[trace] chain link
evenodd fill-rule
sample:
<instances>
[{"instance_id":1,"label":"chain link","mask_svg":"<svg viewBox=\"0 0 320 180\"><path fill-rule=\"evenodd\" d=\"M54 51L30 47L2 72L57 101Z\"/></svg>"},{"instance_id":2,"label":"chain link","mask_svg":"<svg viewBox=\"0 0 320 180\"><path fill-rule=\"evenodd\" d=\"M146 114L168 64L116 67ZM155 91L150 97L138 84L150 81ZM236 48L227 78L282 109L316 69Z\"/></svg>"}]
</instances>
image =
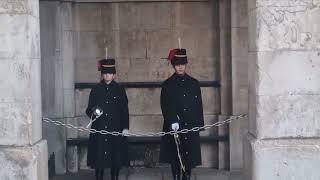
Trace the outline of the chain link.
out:
<instances>
[{"instance_id":1,"label":"chain link","mask_svg":"<svg viewBox=\"0 0 320 180\"><path fill-rule=\"evenodd\" d=\"M75 126L71 124L64 123L60 121L49 119L51 118L43 118L43 121L48 123L52 123L56 125L57 126L62 126L66 127L70 129L74 129L79 131L93 133L99 133L103 135L124 136L145 136L150 137L155 136L159 136L159 137L167 135L184 134L191 132L196 132L209 129L215 126L216 127L221 126L225 124L227 124L235 120L240 119L247 117L247 115L246 114L242 114L237 116L232 116L226 120L217 122L212 124L208 124L201 127L194 127L190 129L184 129L176 131L162 132L137 132L133 133L133 132L124 133L115 131L111 132L106 130L99 130L83 127Z\"/></svg>"}]
</instances>

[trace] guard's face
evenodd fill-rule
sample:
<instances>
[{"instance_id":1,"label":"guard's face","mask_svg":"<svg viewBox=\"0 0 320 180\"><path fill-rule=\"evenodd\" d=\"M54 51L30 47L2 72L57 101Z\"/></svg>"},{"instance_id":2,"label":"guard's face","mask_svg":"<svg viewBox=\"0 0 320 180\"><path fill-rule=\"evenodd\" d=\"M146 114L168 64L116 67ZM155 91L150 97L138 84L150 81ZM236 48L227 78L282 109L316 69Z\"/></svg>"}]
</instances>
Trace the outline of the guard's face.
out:
<instances>
[{"instance_id":1,"label":"guard's face","mask_svg":"<svg viewBox=\"0 0 320 180\"><path fill-rule=\"evenodd\" d=\"M102 74L102 76L104 80L105 81L109 82L113 80L115 76L115 74L107 73L106 74Z\"/></svg>"},{"instance_id":2,"label":"guard's face","mask_svg":"<svg viewBox=\"0 0 320 180\"><path fill-rule=\"evenodd\" d=\"M175 65L174 67L176 74L180 75L184 75L186 70L186 64L182 64L178 65Z\"/></svg>"}]
</instances>

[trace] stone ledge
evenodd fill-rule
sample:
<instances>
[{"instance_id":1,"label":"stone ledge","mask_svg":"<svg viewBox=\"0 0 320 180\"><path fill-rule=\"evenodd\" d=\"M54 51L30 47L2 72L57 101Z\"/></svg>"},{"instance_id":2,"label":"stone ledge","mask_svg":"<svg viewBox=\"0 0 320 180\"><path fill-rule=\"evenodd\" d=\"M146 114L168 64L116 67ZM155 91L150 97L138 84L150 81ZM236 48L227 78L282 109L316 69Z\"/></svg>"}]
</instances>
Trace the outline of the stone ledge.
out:
<instances>
[{"instance_id":1,"label":"stone ledge","mask_svg":"<svg viewBox=\"0 0 320 180\"><path fill-rule=\"evenodd\" d=\"M19 179L28 180L48 180L48 164L47 147L47 143L44 139L32 146L14 147L0 147L0 175L1 179L10 180L15 180Z\"/></svg>"},{"instance_id":2,"label":"stone ledge","mask_svg":"<svg viewBox=\"0 0 320 180\"><path fill-rule=\"evenodd\" d=\"M320 171L317 169L320 165L320 139L280 139L260 140L249 134L246 141L247 146L245 151L246 155L245 158L247 173L247 180L283 180L281 179L299 180L303 179L314 180L320 179Z\"/></svg>"},{"instance_id":3,"label":"stone ledge","mask_svg":"<svg viewBox=\"0 0 320 180\"><path fill-rule=\"evenodd\" d=\"M119 179L122 180L136 180L134 179L145 180L155 179L166 180L171 179L171 171L170 169L166 167L161 167L163 168L134 168L124 169L124 168L121 170ZM223 171L210 168L196 168L193 172L193 176L192 180L198 179L199 180L213 180L211 179L218 180L242 180L242 173L240 172L235 172ZM62 176L56 176L52 179L50 180L81 180L94 179L94 171L89 170L85 170L75 174L69 174ZM109 173L107 170L105 173L105 177L109 177Z\"/></svg>"}]
</instances>

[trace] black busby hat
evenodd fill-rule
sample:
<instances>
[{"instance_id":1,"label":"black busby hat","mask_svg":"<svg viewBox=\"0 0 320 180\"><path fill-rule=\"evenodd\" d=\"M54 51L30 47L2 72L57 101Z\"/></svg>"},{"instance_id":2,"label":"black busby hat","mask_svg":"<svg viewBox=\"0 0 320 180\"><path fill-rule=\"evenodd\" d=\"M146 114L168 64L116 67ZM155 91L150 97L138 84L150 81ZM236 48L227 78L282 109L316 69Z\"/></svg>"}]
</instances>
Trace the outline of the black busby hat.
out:
<instances>
[{"instance_id":1,"label":"black busby hat","mask_svg":"<svg viewBox=\"0 0 320 180\"><path fill-rule=\"evenodd\" d=\"M172 49L174 50L170 50L168 58L167 58L171 63L173 65L187 64L188 62L186 53L186 49Z\"/></svg>"},{"instance_id":2,"label":"black busby hat","mask_svg":"<svg viewBox=\"0 0 320 180\"><path fill-rule=\"evenodd\" d=\"M99 61L98 62L98 71L101 71L101 74L105 74L108 73L112 74L116 74L115 61L115 59L103 59Z\"/></svg>"}]
</instances>

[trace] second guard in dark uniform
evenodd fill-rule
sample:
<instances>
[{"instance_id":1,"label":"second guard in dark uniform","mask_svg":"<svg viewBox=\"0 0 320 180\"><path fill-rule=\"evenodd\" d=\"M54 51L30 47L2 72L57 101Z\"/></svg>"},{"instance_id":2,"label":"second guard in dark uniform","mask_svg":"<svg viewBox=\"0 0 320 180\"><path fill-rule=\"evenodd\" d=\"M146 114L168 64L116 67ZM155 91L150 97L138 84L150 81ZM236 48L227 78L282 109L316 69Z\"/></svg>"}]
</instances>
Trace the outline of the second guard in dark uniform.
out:
<instances>
[{"instance_id":1,"label":"second guard in dark uniform","mask_svg":"<svg viewBox=\"0 0 320 180\"><path fill-rule=\"evenodd\" d=\"M129 125L128 102L127 96L124 88L114 81L114 77L116 73L115 64L115 59L104 59L99 62L99 69L101 72L102 80L91 90L87 109L86 110L86 114L93 119L97 116L99 117L92 123L91 127L92 129L122 132L124 133L128 132ZM122 166L127 165L128 160L127 156L128 150L127 141L125 136L120 136L104 135L97 133L91 133L89 138L87 160L87 165L96 170L96 180L103 180L104 168L111 168L111 174L112 180L118 180L119 171Z\"/></svg>"},{"instance_id":2,"label":"second guard in dark uniform","mask_svg":"<svg viewBox=\"0 0 320 180\"><path fill-rule=\"evenodd\" d=\"M163 83L161 93L161 107L164 120L163 131L169 132L167 131L186 129L190 129L194 127L199 127L204 125L203 109L200 85L198 81L185 72L187 63L188 63L185 49L175 49L170 51L168 59L171 63L175 71L176 72ZM199 132L190 132L186 134L179 134L180 145L180 154L186 171L182 173L182 180L189 180L191 175L191 170L196 166L202 164L201 159L200 139ZM174 139L172 135L164 135L161 141L160 156L160 162L171 164L174 180L180 180L181 167L178 156L177 148Z\"/></svg>"}]
</instances>

